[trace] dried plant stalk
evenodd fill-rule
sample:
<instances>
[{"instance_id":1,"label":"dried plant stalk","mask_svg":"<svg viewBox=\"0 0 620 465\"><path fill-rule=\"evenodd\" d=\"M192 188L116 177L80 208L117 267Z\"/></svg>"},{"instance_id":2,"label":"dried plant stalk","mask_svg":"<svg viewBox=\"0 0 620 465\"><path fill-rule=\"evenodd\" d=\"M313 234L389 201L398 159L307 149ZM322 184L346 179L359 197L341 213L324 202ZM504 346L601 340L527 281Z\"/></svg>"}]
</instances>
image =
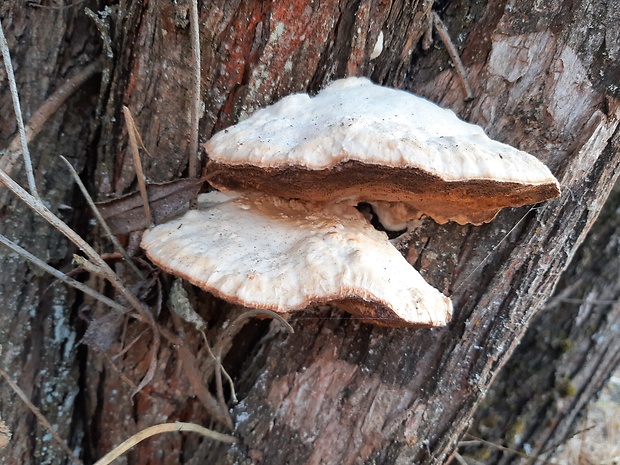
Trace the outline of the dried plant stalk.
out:
<instances>
[{"instance_id":1,"label":"dried plant stalk","mask_svg":"<svg viewBox=\"0 0 620 465\"><path fill-rule=\"evenodd\" d=\"M99 60L90 64L76 74L64 83L37 109L28 122L25 127L26 142L30 143L35 136L40 132L43 126L47 121L69 97L75 93L86 81L102 70L102 64ZM19 155L21 154L20 138L18 134L11 142L0 159L0 168L10 175L21 167Z\"/></svg>"},{"instance_id":2,"label":"dried plant stalk","mask_svg":"<svg viewBox=\"0 0 620 465\"><path fill-rule=\"evenodd\" d=\"M202 435L208 438L226 443L232 444L238 442L237 438L210 430L199 425L191 423L179 422L161 424L149 427L132 436L118 446L95 463L95 465L107 465L131 448L143 440L160 433L169 432L194 432Z\"/></svg>"},{"instance_id":3,"label":"dried plant stalk","mask_svg":"<svg viewBox=\"0 0 620 465\"><path fill-rule=\"evenodd\" d=\"M460 58L458 51L449 36L448 30L436 12L431 12L433 24L439 36L447 50L456 69L460 81L466 94L466 100L470 100L473 99L473 93L469 84L464 66Z\"/></svg>"},{"instance_id":4,"label":"dried plant stalk","mask_svg":"<svg viewBox=\"0 0 620 465\"><path fill-rule=\"evenodd\" d=\"M191 98L192 98L190 130L189 163L189 178L196 178L198 175L198 161L199 157L198 144L199 121L200 105L201 102L200 97L201 88L200 84L201 68L198 10L198 4L197 0L192 0L190 11L190 29L192 45L192 53L194 61L194 69Z\"/></svg>"},{"instance_id":5,"label":"dried plant stalk","mask_svg":"<svg viewBox=\"0 0 620 465\"><path fill-rule=\"evenodd\" d=\"M0 23L0 46L9 83L16 119L18 125L22 151L28 183L31 194L35 197L39 197L37 192L27 140L17 89L10 53L1 22Z\"/></svg>"},{"instance_id":6,"label":"dried plant stalk","mask_svg":"<svg viewBox=\"0 0 620 465\"><path fill-rule=\"evenodd\" d=\"M59 156L67 166L86 200L91 210L107 236L113 244L115 248L122 256L125 261L136 275L141 279L145 279L145 277L133 262L114 234L113 234L104 218L102 216L76 171L66 158L62 156Z\"/></svg>"},{"instance_id":7,"label":"dried plant stalk","mask_svg":"<svg viewBox=\"0 0 620 465\"><path fill-rule=\"evenodd\" d=\"M145 212L145 228L148 229L153 226L153 222L146 186L145 178L140 158L136 134L138 133L134 120L128 107L123 106L123 113L125 117L127 129L129 134L130 148L132 153L140 192L143 200L143 204Z\"/></svg>"},{"instance_id":8,"label":"dried plant stalk","mask_svg":"<svg viewBox=\"0 0 620 465\"><path fill-rule=\"evenodd\" d=\"M126 313L130 310L119 304L113 300L96 291L82 283L70 277L58 270L52 267L27 251L4 236L5 235L0 234L0 242L29 261L42 269L56 278L77 289L101 302L106 305L122 313Z\"/></svg>"}]
</instances>

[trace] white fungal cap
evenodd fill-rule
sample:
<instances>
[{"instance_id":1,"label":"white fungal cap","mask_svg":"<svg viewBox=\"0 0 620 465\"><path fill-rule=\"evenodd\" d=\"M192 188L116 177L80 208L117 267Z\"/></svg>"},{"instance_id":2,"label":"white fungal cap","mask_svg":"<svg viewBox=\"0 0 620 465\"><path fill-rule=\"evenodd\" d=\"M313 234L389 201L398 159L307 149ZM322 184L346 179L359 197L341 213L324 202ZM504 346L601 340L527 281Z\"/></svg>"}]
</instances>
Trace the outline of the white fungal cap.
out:
<instances>
[{"instance_id":1,"label":"white fungal cap","mask_svg":"<svg viewBox=\"0 0 620 465\"><path fill-rule=\"evenodd\" d=\"M178 219L158 226L144 234L142 245L150 259L162 269L183 278L225 300L245 306L286 313L316 305L331 303L365 320L387 326L442 326L450 320L452 308L450 300L427 283L420 275L389 242L385 233L375 230L355 208L341 204L324 204L283 199L270 196L230 196L216 191L199 197L199 210L191 210Z\"/></svg>"},{"instance_id":2,"label":"white fungal cap","mask_svg":"<svg viewBox=\"0 0 620 465\"><path fill-rule=\"evenodd\" d=\"M323 201L348 198L358 201L404 202L441 222L452 220L477 224L491 220L502 207L536 203L559 195L559 185L547 167L531 155L489 138L480 127L458 119L454 113L407 92L378 86L363 78L349 78L337 81L312 98L305 94L292 95L267 108L258 111L249 118L215 135L205 146L210 159L207 169L213 176L210 182L219 189L264 192L283 197Z\"/></svg>"}]
</instances>

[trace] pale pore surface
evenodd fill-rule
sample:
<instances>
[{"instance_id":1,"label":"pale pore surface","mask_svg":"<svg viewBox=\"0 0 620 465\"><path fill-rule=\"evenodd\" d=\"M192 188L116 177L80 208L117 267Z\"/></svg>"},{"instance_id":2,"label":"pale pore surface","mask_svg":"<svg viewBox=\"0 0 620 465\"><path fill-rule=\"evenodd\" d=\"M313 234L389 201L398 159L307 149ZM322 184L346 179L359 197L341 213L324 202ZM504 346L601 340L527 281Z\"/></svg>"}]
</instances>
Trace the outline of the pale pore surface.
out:
<instances>
[{"instance_id":1,"label":"pale pore surface","mask_svg":"<svg viewBox=\"0 0 620 465\"><path fill-rule=\"evenodd\" d=\"M365 78L348 78L336 81L312 98L305 94L290 95L273 105L258 111L247 119L215 135L205 146L210 160L229 165L252 165L267 168L299 167L311 170L327 169L350 160L399 168L410 167L417 168L448 181L460 181L476 179L533 184L557 183L548 168L534 157L524 152L489 138L480 127L460 120L453 112L407 92L375 85Z\"/></svg>"},{"instance_id":2,"label":"pale pore surface","mask_svg":"<svg viewBox=\"0 0 620 465\"><path fill-rule=\"evenodd\" d=\"M395 203L376 201L378 202L370 202L372 208L382 226L389 231L399 231L407 229L411 226L411 224L420 219L422 214L415 206L404 203Z\"/></svg>"},{"instance_id":3,"label":"pale pore surface","mask_svg":"<svg viewBox=\"0 0 620 465\"><path fill-rule=\"evenodd\" d=\"M374 229L357 210L348 205L302 202L267 196L230 196L217 191L200 197L199 209L187 212L182 217L154 228L143 235L142 246L155 264L226 300L246 306L288 312L327 302L343 303L343 308L361 317L393 319L378 323L394 326L426 325L439 326L448 323L452 309L450 300L426 282L420 275L389 242L385 234Z\"/></svg>"}]
</instances>

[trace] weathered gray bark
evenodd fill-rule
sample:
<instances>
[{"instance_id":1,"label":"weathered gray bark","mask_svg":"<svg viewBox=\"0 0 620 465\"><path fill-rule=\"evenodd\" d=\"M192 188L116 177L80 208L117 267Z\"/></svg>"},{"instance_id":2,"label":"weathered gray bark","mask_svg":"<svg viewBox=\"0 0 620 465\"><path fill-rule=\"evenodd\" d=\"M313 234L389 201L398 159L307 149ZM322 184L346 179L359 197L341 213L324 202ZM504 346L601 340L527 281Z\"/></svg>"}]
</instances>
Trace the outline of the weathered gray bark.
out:
<instances>
[{"instance_id":1,"label":"weathered gray bark","mask_svg":"<svg viewBox=\"0 0 620 465\"><path fill-rule=\"evenodd\" d=\"M609 141L618 140L618 39L620 23L603 0L569 2L489 1L435 5L460 49L475 98L467 102L441 43L425 53L420 46L432 2L371 1L267 2L223 1L204 3L200 11L205 113L200 125L203 140L240 117L295 91L316 91L330 80L348 75L365 75L382 84L413 90L485 127L491 136L533 153L550 166L562 184L563 197L536 208L502 212L493 223L478 228L428 222L399 241L405 254L431 283L453 297L455 320L444 330L395 330L362 325L336 310L307 313L291 318L296 334L288 336L259 322L237 339L226 363L237 382L241 403L232 410L241 446L228 448L176 435L161 436L128 455L130 463L201 463L208 458L215 463L443 463L448 460L486 389L553 290L560 275L591 226L618 175L618 154ZM71 119L72 125L57 124L38 137L48 145L33 152L57 154L61 132L69 135L66 151L80 167L89 160L86 146L89 124L101 124L95 143L96 163L84 172L101 197L131 189L134 177L121 116L121 103L130 107L152 159L145 157L147 176L155 182L179 177L186 167L189 123L190 45L186 6L178 2L129 3L110 7L105 15L114 57L108 64L110 83L101 97L103 114L95 121L94 104L81 112L65 110L55 118ZM30 387L36 374L64 400L80 392L84 401L73 409L73 425L68 401L60 433L82 446L87 460L99 456L140 428L162 421L191 420L204 424L210 419L194 398L171 346L161 348L157 378L130 403L129 387L107 361L91 351L79 365L68 343L62 346L45 332L46 325L76 317L69 303L54 308L47 299L31 318L29 305L17 304L0 313L2 324L3 361L20 382ZM44 49L40 59L53 69L36 83L39 87L65 75L66 63L77 63L74 47L93 60L94 29L79 9L57 10L38 18L38 11L14 2L3 5L3 24L23 73L28 49L18 47L16 36L34 37L51 28L46 21L62 23L49 32L64 37L63 47L49 38L45 44L23 39L19 42ZM44 435L2 384L0 407L20 446L10 446L6 462L37 463ZM42 277L30 288L10 283L12 276L22 276L28 267L11 258L14 272L3 275L3 300L34 302L49 281ZM149 338L145 335L122 360L113 362L135 383L148 368ZM41 161L37 171L44 194L54 206L72 202L64 176L54 177ZM232 309L202 294L200 310L210 320L213 338ZM60 380L60 366L70 367L79 379L80 391ZM380 30L385 36L385 51L371 63L369 58ZM35 107L50 89L36 87L24 105ZM35 388L33 397L48 416L59 415ZM41 237L27 222L7 234ZM2 124L12 124L6 112L8 96L2 87ZM29 243L41 256L50 246L33 240ZM132 323L125 338L129 341L143 329ZM46 343L44 360L29 349ZM55 248L51 261L61 261L67 250ZM21 19L22 28L9 28L11 15ZM1 135L7 141L15 132L11 125ZM191 336L188 344L198 353L198 339ZM30 82L35 72L20 74L22 82ZM27 324L38 320L43 331ZM48 462L60 463L59 453ZM27 221L17 212L15 221Z\"/></svg>"},{"instance_id":2,"label":"weathered gray bark","mask_svg":"<svg viewBox=\"0 0 620 465\"><path fill-rule=\"evenodd\" d=\"M620 240L618 228L620 211L620 191L615 189L589 235L560 281L556 294L536 318L513 355L494 382L484 401L477 410L471 434L502 446L546 457L584 425L577 421L585 406L603 387L620 361L619 337L620 321ZM515 454L482 446L464 450L485 464L501 464L527 462Z\"/></svg>"},{"instance_id":3,"label":"weathered gray bark","mask_svg":"<svg viewBox=\"0 0 620 465\"><path fill-rule=\"evenodd\" d=\"M61 436L70 439L73 446L78 445L81 435L80 414L75 410L83 383L80 373L79 323L73 310L76 296L64 286L57 284L46 274L0 246L0 365L20 386L56 428ZM51 10L25 6L25 2L8 1L0 3L0 16L12 55L24 116L27 120L50 94L97 56L100 47L95 29L78 8ZM75 225L82 213L70 207L81 205L73 197L73 184L57 155L62 154L81 170L92 158L89 153L92 136L97 124L93 117L98 88L96 79L87 84L82 92L72 97L46 124L31 146L38 185L46 200L63 220ZM64 460L62 451L51 443L45 430L39 426L4 380L0 378L0 412L14 436L8 449L0 452L0 463L60 463ZM71 252L68 242L42 220L36 217L13 196L8 196L9 202L0 209L0 232L14 240L35 255L55 266L66 270L70 269ZM4 149L18 132L3 62L0 72L0 148ZM15 177L23 182L26 177L20 174Z\"/></svg>"}]
</instances>

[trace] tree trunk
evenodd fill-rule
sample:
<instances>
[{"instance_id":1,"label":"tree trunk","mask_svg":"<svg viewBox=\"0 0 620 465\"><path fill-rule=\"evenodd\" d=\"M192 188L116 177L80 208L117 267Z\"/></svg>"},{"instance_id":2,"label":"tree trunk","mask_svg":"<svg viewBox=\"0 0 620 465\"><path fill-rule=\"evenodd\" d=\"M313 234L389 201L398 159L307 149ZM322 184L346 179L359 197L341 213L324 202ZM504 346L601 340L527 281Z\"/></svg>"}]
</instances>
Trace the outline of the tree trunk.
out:
<instances>
[{"instance_id":1,"label":"tree trunk","mask_svg":"<svg viewBox=\"0 0 620 465\"><path fill-rule=\"evenodd\" d=\"M534 154L551 168L561 182L563 196L538 207L503 211L492 223L479 227L436 224L429 220L397 241L402 251L430 283L452 297L455 309L453 321L441 330L388 329L363 324L334 309L296 314L290 320L296 334L286 336L275 323L253 322L234 340L224 364L235 380L240 401L232 410L234 432L242 444L231 447L178 434L157 436L126 456L129 463L331 463L445 463L451 457L484 393L558 283L560 276L594 222L618 175L618 50L620 26L615 9L602 0L536 2L492 0L485 2L376 1L272 2L221 0L200 5L200 23L204 114L200 123L202 141L257 109L295 92L315 92L334 79L351 75L369 76L377 83L410 90L453 110L464 119L482 125L491 136ZM155 183L183 176L188 157L191 60L187 3L181 2L98 4L100 36L81 8L45 9L7 1L0 9L16 67L25 114L30 114L71 71L96 58L98 45L106 58L101 94L95 80L56 114L33 146L40 189L55 211L64 212L63 203L75 208L65 215L104 252L109 246L84 224L80 196L73 197L66 176L53 157L60 152L71 157L100 200L136 187L120 105L128 105L152 159L144 156L146 176ZM91 348L75 346L84 329L76 313L83 300L56 284L53 298L44 292L51 280L1 249L3 310L0 314L3 366L89 463L136 431L161 421L213 421L192 391L175 346L164 344L159 352L156 378L131 401L131 391L147 371L152 340L146 334L122 357L111 361ZM62 463L63 457L3 383L0 412L15 436L0 463ZM48 261L68 270L71 249L14 201L3 209L2 231ZM475 98L468 102L444 46L438 41L426 52L421 45L432 6L440 15L460 51ZM209 321L211 342L238 310L197 291L195 301L201 314ZM115 327L98 341L112 356L145 328L130 322L122 331ZM2 82L2 142L16 134L4 78ZM200 340L188 326L185 345L206 364ZM371 62L370 55L381 31L384 37L384 51ZM172 326L167 310L158 317L162 327ZM92 318L100 318L104 309L91 304ZM144 297L157 304L156 290Z\"/></svg>"}]
</instances>

